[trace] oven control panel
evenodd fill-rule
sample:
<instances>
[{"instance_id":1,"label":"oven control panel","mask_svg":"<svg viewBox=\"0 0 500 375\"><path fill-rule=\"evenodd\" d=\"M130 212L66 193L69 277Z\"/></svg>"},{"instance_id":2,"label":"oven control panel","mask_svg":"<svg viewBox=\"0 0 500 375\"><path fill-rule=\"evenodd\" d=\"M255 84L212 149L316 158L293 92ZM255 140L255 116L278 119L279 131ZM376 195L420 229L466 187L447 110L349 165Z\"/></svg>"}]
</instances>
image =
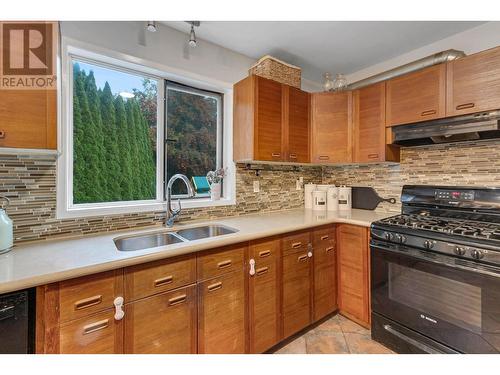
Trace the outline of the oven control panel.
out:
<instances>
[{"instance_id":1,"label":"oven control panel","mask_svg":"<svg viewBox=\"0 0 500 375\"><path fill-rule=\"evenodd\" d=\"M475 197L474 191L470 190L469 191L465 190L453 190L435 189L435 196L436 200L455 201L473 201Z\"/></svg>"}]
</instances>

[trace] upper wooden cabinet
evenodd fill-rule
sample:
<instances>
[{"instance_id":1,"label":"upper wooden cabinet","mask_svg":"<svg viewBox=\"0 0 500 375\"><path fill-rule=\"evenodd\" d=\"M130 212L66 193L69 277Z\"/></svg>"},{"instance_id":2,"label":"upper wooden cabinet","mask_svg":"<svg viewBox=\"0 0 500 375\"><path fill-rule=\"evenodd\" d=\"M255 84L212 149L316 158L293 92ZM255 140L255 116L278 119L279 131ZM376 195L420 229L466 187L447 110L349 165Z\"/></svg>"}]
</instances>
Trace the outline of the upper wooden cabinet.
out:
<instances>
[{"instance_id":1,"label":"upper wooden cabinet","mask_svg":"<svg viewBox=\"0 0 500 375\"><path fill-rule=\"evenodd\" d=\"M386 104L386 83L382 82L353 91L353 161L359 163L390 161L399 161L399 148L386 144L386 128L385 124Z\"/></svg>"},{"instance_id":2,"label":"upper wooden cabinet","mask_svg":"<svg viewBox=\"0 0 500 375\"><path fill-rule=\"evenodd\" d=\"M449 62L447 68L447 97L446 116L452 116L496 109L500 109L500 46L492 49L475 54Z\"/></svg>"},{"instance_id":3,"label":"upper wooden cabinet","mask_svg":"<svg viewBox=\"0 0 500 375\"><path fill-rule=\"evenodd\" d=\"M318 93L312 94L311 109L311 138L312 142L311 159L312 163L348 163L352 161L352 92L348 91L347 92L331 93Z\"/></svg>"},{"instance_id":4,"label":"upper wooden cabinet","mask_svg":"<svg viewBox=\"0 0 500 375\"><path fill-rule=\"evenodd\" d=\"M25 148L48 149L57 149L57 99L56 90L0 90L0 147Z\"/></svg>"},{"instance_id":5,"label":"upper wooden cabinet","mask_svg":"<svg viewBox=\"0 0 500 375\"><path fill-rule=\"evenodd\" d=\"M288 86L275 81L252 75L234 85L233 136L233 157L235 161L276 161L309 162L309 136L309 94L300 90Z\"/></svg>"},{"instance_id":6,"label":"upper wooden cabinet","mask_svg":"<svg viewBox=\"0 0 500 375\"><path fill-rule=\"evenodd\" d=\"M430 120L440 118L445 116L446 71L446 64L442 64L433 66L408 74L391 79L386 82L386 97L387 101L386 106L386 126L392 126Z\"/></svg>"}]
</instances>

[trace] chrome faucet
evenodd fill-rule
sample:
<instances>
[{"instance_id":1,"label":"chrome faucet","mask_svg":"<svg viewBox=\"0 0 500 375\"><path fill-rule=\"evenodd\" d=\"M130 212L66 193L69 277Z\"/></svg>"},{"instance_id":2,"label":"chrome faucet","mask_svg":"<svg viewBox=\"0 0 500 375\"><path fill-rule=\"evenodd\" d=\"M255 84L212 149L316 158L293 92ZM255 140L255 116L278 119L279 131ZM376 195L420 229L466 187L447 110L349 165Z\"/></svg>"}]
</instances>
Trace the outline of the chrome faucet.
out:
<instances>
[{"instance_id":1,"label":"chrome faucet","mask_svg":"<svg viewBox=\"0 0 500 375\"><path fill-rule=\"evenodd\" d=\"M166 201L167 205L166 222L166 227L172 227L174 223L176 217L180 214L181 210L181 202L179 198L178 203L178 209L173 210L171 206L171 195L172 187L174 182L179 179L183 181L186 185L189 198L194 197L195 193L193 188L189 180L185 175L181 174L174 174L169 180L167 184L166 191Z\"/></svg>"}]
</instances>

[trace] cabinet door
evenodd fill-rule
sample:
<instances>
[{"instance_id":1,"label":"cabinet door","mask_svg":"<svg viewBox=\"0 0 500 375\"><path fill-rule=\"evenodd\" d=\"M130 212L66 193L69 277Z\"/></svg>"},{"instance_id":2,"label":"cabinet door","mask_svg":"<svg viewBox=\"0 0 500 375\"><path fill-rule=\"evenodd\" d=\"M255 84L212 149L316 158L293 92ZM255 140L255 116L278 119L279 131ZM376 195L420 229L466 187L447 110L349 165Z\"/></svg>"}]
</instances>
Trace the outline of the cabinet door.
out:
<instances>
[{"instance_id":1,"label":"cabinet door","mask_svg":"<svg viewBox=\"0 0 500 375\"><path fill-rule=\"evenodd\" d=\"M59 353L64 354L119 354L123 352L123 322L114 320L115 311L112 309L83 318L62 324L59 329Z\"/></svg>"},{"instance_id":2,"label":"cabinet door","mask_svg":"<svg viewBox=\"0 0 500 375\"><path fill-rule=\"evenodd\" d=\"M352 161L352 118L351 114L352 100L352 92L342 92L340 93L320 93L312 94L312 120L311 124L312 130L312 154L311 161L314 163L346 163Z\"/></svg>"},{"instance_id":3,"label":"cabinet door","mask_svg":"<svg viewBox=\"0 0 500 375\"><path fill-rule=\"evenodd\" d=\"M447 106L446 115L451 116L496 109L500 109L500 46L489 50L452 61L448 63L447 78Z\"/></svg>"},{"instance_id":4,"label":"cabinet door","mask_svg":"<svg viewBox=\"0 0 500 375\"><path fill-rule=\"evenodd\" d=\"M254 268L255 274L249 274L249 321L250 353L262 353L280 341L280 322L281 318L280 303L280 296L279 273L278 269L280 258L280 239L257 241L250 244L249 251L249 258L255 262Z\"/></svg>"},{"instance_id":5,"label":"cabinet door","mask_svg":"<svg viewBox=\"0 0 500 375\"><path fill-rule=\"evenodd\" d=\"M221 354L236 354L245 352L246 329L245 312L246 307L245 292L245 276L243 271L237 271L198 284L199 305L199 310L198 319L199 323L198 332L198 353Z\"/></svg>"},{"instance_id":6,"label":"cabinet door","mask_svg":"<svg viewBox=\"0 0 500 375\"><path fill-rule=\"evenodd\" d=\"M56 90L0 90L0 147L27 148L56 149L57 105Z\"/></svg>"},{"instance_id":7,"label":"cabinet door","mask_svg":"<svg viewBox=\"0 0 500 375\"><path fill-rule=\"evenodd\" d=\"M385 110L385 81L354 91L353 96L353 103L354 113L353 117L354 147L354 152L353 161L360 163L383 161L386 160L385 150L386 146Z\"/></svg>"},{"instance_id":8,"label":"cabinet door","mask_svg":"<svg viewBox=\"0 0 500 375\"><path fill-rule=\"evenodd\" d=\"M311 323L311 259L308 255L307 251L284 256L282 259L283 267L283 293L282 297L283 315L283 337L285 338L299 331L307 326Z\"/></svg>"},{"instance_id":9,"label":"cabinet door","mask_svg":"<svg viewBox=\"0 0 500 375\"><path fill-rule=\"evenodd\" d=\"M339 258L339 305L341 313L353 320L369 328L370 320L369 279L369 267L368 232L367 228L350 225L339 225L337 234Z\"/></svg>"},{"instance_id":10,"label":"cabinet door","mask_svg":"<svg viewBox=\"0 0 500 375\"><path fill-rule=\"evenodd\" d=\"M190 286L136 301L125 306L125 337L124 341L125 353L136 354L193 354L197 352L196 338L197 332L196 285Z\"/></svg>"},{"instance_id":11,"label":"cabinet door","mask_svg":"<svg viewBox=\"0 0 500 375\"><path fill-rule=\"evenodd\" d=\"M445 98L446 68L446 64L440 64L392 79L386 82L387 94L387 102L386 125L389 126L418 122L440 118L445 116Z\"/></svg>"},{"instance_id":12,"label":"cabinet door","mask_svg":"<svg viewBox=\"0 0 500 375\"><path fill-rule=\"evenodd\" d=\"M313 253L314 275L314 312L313 316L316 321L333 312L337 309L337 260L336 249L335 230L333 226L332 227L323 229L316 229L313 233Z\"/></svg>"},{"instance_id":13,"label":"cabinet door","mask_svg":"<svg viewBox=\"0 0 500 375\"><path fill-rule=\"evenodd\" d=\"M309 135L309 94L296 88L285 86L287 89L288 100L287 113L287 125L288 138L287 147L287 161L305 163L310 162Z\"/></svg>"},{"instance_id":14,"label":"cabinet door","mask_svg":"<svg viewBox=\"0 0 500 375\"><path fill-rule=\"evenodd\" d=\"M254 135L255 159L265 161L281 161L285 160L283 155L282 102L282 84L278 82L260 77L256 77L256 100L255 133Z\"/></svg>"}]
</instances>

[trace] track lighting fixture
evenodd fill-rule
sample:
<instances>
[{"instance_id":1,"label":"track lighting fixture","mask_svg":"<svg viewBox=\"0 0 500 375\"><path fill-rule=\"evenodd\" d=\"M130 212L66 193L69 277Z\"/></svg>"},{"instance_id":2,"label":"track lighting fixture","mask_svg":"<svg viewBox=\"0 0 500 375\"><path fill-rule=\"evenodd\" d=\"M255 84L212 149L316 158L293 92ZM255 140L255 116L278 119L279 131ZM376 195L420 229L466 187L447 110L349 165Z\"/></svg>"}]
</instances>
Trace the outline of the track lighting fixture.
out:
<instances>
[{"instance_id":1,"label":"track lighting fixture","mask_svg":"<svg viewBox=\"0 0 500 375\"><path fill-rule=\"evenodd\" d=\"M201 26L200 25L200 21L185 21L191 25L191 26L188 43L189 46L194 48L195 47L197 46L197 42L196 38L195 29L193 28Z\"/></svg>"},{"instance_id":2,"label":"track lighting fixture","mask_svg":"<svg viewBox=\"0 0 500 375\"><path fill-rule=\"evenodd\" d=\"M147 21L146 28L147 31L152 32L156 32L157 30L157 28L156 21Z\"/></svg>"}]
</instances>

